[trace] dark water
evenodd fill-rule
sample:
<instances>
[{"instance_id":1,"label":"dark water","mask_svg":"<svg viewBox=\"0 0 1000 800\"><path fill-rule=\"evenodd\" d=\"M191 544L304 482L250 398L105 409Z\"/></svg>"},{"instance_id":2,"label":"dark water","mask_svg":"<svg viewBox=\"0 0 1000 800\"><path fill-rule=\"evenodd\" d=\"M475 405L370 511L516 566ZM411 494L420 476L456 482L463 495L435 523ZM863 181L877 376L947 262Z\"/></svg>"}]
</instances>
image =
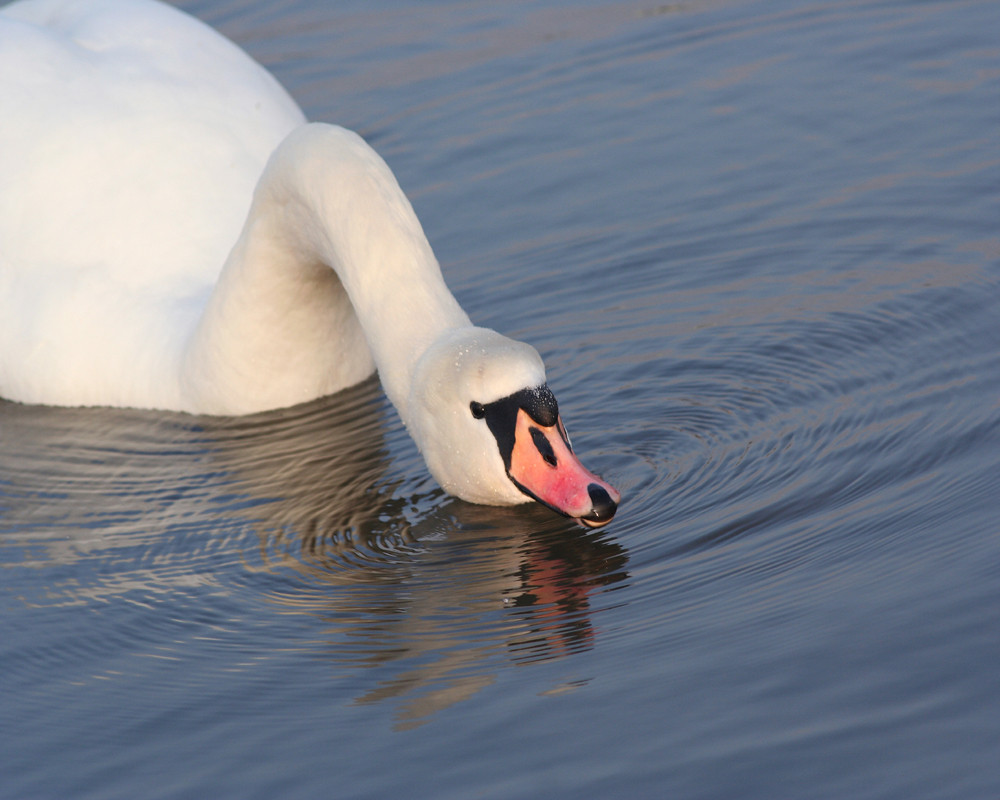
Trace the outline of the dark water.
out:
<instances>
[{"instance_id":1,"label":"dark water","mask_svg":"<svg viewBox=\"0 0 1000 800\"><path fill-rule=\"evenodd\" d=\"M385 155L413 200L456 293L476 321L535 343L545 357L578 451L626 494L618 519L600 533L580 530L540 508L484 509L447 498L433 483L374 381L305 407L235 421L131 411L45 409L0 403L0 797L7 798L583 798L993 798L1000 793L1000 7L990 0L964 2L692 3L259 3L193 0L183 6L229 34L275 71L312 117L356 127Z\"/></svg>"}]
</instances>

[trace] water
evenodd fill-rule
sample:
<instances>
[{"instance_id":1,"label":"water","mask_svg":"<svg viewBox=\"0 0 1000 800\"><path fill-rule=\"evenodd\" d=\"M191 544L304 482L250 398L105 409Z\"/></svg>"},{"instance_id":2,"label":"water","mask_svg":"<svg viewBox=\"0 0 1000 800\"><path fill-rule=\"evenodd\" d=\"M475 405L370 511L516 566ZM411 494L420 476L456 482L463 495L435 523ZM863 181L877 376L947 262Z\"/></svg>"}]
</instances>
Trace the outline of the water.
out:
<instances>
[{"instance_id":1,"label":"water","mask_svg":"<svg viewBox=\"0 0 1000 800\"><path fill-rule=\"evenodd\" d=\"M0 691L3 695L0 798L633 797L986 798L1000 795L1000 324L1000 10L993 2L644 3L249 3L245 0L193 0L183 6L228 33L277 74L311 116L357 128L384 154L412 199L458 298L476 320L540 348L579 453L626 495L614 524L588 533L540 508L486 509L451 499L437 489L374 381L304 407L234 421L150 412L0 406Z\"/></svg>"}]
</instances>

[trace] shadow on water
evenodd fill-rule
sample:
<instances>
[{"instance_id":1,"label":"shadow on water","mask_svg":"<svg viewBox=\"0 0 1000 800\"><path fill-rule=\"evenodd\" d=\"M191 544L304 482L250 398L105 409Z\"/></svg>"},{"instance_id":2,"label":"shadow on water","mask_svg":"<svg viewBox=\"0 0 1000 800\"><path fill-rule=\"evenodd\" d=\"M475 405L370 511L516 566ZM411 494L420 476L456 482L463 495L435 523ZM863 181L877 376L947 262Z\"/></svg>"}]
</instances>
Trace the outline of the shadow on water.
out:
<instances>
[{"instance_id":1,"label":"shadow on water","mask_svg":"<svg viewBox=\"0 0 1000 800\"><path fill-rule=\"evenodd\" d=\"M376 380L301 407L244 418L208 418L135 410L53 409L0 403L0 434L18 458L0 467L0 550L5 566L35 569L21 600L31 607L105 605L115 600L157 608L153 627L172 617L204 613L206 594L228 633L245 647L308 651L330 662L332 679L374 669L355 699L361 704L410 696L400 713L400 726L408 727L490 685L502 664L543 662L592 647L595 637L590 597L625 580L627 554L608 534L585 531L539 507L488 508L453 500L431 484L416 453L409 457L415 483L391 477L385 403Z\"/></svg>"}]
</instances>

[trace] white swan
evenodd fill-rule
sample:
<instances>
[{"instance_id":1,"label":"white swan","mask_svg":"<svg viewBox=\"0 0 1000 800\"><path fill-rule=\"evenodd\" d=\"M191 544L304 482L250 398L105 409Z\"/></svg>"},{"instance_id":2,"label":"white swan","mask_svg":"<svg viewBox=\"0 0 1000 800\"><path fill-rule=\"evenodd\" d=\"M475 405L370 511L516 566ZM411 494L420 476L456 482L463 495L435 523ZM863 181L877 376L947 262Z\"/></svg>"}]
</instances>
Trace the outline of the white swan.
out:
<instances>
[{"instance_id":1,"label":"white swan","mask_svg":"<svg viewBox=\"0 0 1000 800\"><path fill-rule=\"evenodd\" d=\"M590 526L610 521L621 498L611 486L584 469L572 452L538 354L529 346L474 326L448 290L418 220L387 166L360 137L339 127L307 123L295 103L269 74L232 43L200 22L153 0L25 0L0 9L0 394L12 400L41 404L133 406L216 414L240 414L295 404L355 384L377 368L385 390L442 488L473 503L514 504L533 498Z\"/></svg>"}]
</instances>

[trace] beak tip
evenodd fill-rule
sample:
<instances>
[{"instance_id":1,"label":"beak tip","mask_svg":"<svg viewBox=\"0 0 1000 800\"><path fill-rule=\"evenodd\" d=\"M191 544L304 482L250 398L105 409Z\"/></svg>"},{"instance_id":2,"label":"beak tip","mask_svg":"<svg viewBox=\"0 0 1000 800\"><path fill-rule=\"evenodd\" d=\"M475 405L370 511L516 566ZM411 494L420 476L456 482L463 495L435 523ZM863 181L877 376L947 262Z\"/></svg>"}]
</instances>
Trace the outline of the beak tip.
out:
<instances>
[{"instance_id":1,"label":"beak tip","mask_svg":"<svg viewBox=\"0 0 1000 800\"><path fill-rule=\"evenodd\" d=\"M611 521L615 514L620 500L620 495L610 486L606 487L596 483L591 483L588 487L588 493L590 497L592 506L591 511L580 518L580 522L591 528L601 527Z\"/></svg>"}]
</instances>

